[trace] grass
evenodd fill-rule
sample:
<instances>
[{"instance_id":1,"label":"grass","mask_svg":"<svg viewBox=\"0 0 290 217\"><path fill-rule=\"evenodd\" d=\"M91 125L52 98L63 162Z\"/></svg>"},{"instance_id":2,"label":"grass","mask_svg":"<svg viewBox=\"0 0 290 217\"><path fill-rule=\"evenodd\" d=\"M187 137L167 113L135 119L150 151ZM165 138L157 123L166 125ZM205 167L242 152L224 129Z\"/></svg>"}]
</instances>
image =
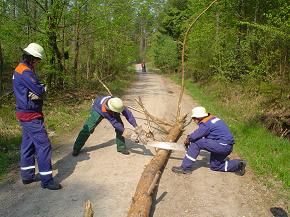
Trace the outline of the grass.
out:
<instances>
[{"instance_id":1,"label":"grass","mask_svg":"<svg viewBox=\"0 0 290 217\"><path fill-rule=\"evenodd\" d=\"M77 127L83 123L89 114L92 101L90 101L100 95L109 95L100 83L93 81L87 82L86 87L81 87L72 91L74 92L68 92L54 93L53 95L49 95L45 101L44 106L45 125L49 135L55 134L55 136L51 138L51 142L58 141L62 138L62 135L66 135L71 133L73 129ZM18 164L20 156L19 152L21 140L21 129L15 117L15 105L14 98L10 98L0 103L0 183L6 176L6 174ZM129 69L117 77L114 81L108 82L105 83L114 95L121 96L124 90L127 89L135 78L135 73L133 68ZM91 85L88 89L87 87Z\"/></svg>"},{"instance_id":2,"label":"grass","mask_svg":"<svg viewBox=\"0 0 290 217\"><path fill-rule=\"evenodd\" d=\"M221 92L230 95L230 91L229 86L222 90L218 88L214 90L210 88L197 85L186 79L185 86L190 95L210 112L222 118L229 126L234 135L236 142L234 149L243 158L247 160L251 168L255 174L262 178L264 183L289 198L290 182L290 175L289 171L290 167L290 144L288 140L277 137L253 119L251 119L252 114L260 112L258 108L253 106L249 109L248 104L256 104L256 102L248 102L256 99L248 99L244 105L244 100L236 101L231 101L231 97L223 96L220 95ZM170 77L178 83L180 83L180 79L174 76ZM224 98L228 99L226 104Z\"/></svg>"}]
</instances>

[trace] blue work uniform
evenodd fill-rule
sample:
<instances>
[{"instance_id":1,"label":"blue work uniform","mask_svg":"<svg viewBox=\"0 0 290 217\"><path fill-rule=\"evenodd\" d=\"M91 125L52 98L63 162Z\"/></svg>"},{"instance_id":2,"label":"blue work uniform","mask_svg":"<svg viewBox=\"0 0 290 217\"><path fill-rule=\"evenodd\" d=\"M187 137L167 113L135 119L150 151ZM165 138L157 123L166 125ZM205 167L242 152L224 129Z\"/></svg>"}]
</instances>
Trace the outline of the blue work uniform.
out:
<instances>
[{"instance_id":1,"label":"blue work uniform","mask_svg":"<svg viewBox=\"0 0 290 217\"><path fill-rule=\"evenodd\" d=\"M234 139L228 127L222 120L214 116L210 115L198 123L198 129L189 135L188 134L188 139L190 143L188 150L183 160L182 165L183 169L191 169L193 164L196 160L201 150L205 150L210 152L210 168L215 171L232 172L237 170L239 165L240 160L225 160L228 155L232 152L234 143Z\"/></svg>"},{"instance_id":2,"label":"blue work uniform","mask_svg":"<svg viewBox=\"0 0 290 217\"><path fill-rule=\"evenodd\" d=\"M92 106L91 112L89 117L86 121L75 142L73 149L78 151L82 148L89 137L94 131L96 127L104 118L108 120L115 129L116 137L117 151L121 152L126 149L125 143L125 139L123 136L124 129L124 125L121 119L120 114L106 109L106 105L107 101L113 96L102 96L97 98L96 98ZM125 107L121 113L134 128L138 126L132 112Z\"/></svg>"},{"instance_id":3,"label":"blue work uniform","mask_svg":"<svg viewBox=\"0 0 290 217\"><path fill-rule=\"evenodd\" d=\"M22 128L21 158L21 176L23 180L33 180L35 177L35 154L37 157L38 167L41 178L41 185L44 187L53 182L52 174L51 155L51 145L44 125L44 121L42 111L43 101L42 99L32 100L28 97L29 91L40 97L45 93L44 85L42 85L34 72L32 66L26 62L22 62L15 68L12 80L14 93L16 100L16 116Z\"/></svg>"}]
</instances>

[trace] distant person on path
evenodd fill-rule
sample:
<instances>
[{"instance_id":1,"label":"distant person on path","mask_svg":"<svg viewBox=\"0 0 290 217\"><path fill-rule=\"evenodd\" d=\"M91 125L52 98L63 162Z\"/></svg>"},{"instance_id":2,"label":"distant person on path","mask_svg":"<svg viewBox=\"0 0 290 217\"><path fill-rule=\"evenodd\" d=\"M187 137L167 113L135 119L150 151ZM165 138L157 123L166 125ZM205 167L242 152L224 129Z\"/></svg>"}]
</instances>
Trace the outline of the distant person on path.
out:
<instances>
[{"instance_id":1,"label":"distant person on path","mask_svg":"<svg viewBox=\"0 0 290 217\"><path fill-rule=\"evenodd\" d=\"M41 181L41 187L53 190L58 190L62 186L54 181L52 176L51 153L52 155L51 145L44 124L44 116L42 112L43 98L46 90L45 85L41 84L35 73L35 66L44 58L44 49L38 44L32 43L23 49L23 53L22 60L16 68L15 68L12 80L13 80L13 88L16 101L16 116L22 128L21 159L21 175L23 184L29 184L33 182ZM37 158L39 174L35 175L35 158Z\"/></svg>"},{"instance_id":2,"label":"distant person on path","mask_svg":"<svg viewBox=\"0 0 290 217\"><path fill-rule=\"evenodd\" d=\"M234 143L234 139L229 129L225 123L219 118L209 114L204 107L196 107L192 109L192 118L194 122L198 124L198 129L186 137L188 138L184 142L187 152L180 167L172 167L172 171L176 173L180 173L184 174L191 173L193 169L193 164L196 160L201 150L205 150L211 153L210 160L210 165L211 170L225 172L236 172L237 174L242 176L245 173L246 161L240 160L227 160L226 157L232 152Z\"/></svg>"},{"instance_id":3,"label":"distant person on path","mask_svg":"<svg viewBox=\"0 0 290 217\"><path fill-rule=\"evenodd\" d=\"M144 60L141 64L142 70L142 72L146 72L146 66Z\"/></svg>"},{"instance_id":4,"label":"distant person on path","mask_svg":"<svg viewBox=\"0 0 290 217\"><path fill-rule=\"evenodd\" d=\"M122 113L130 124L135 128L136 132L138 129L136 121L131 111L126 108L123 104L123 101L119 98L111 96L102 96L95 99L89 117L86 121L75 142L73 147L73 151L72 155L77 156L80 152L81 148L82 148L89 137L94 131L96 127L104 118L108 120L112 125L115 129L116 137L117 151L128 156L129 152L126 148L125 139L123 136L124 129L124 125L119 114Z\"/></svg>"}]
</instances>

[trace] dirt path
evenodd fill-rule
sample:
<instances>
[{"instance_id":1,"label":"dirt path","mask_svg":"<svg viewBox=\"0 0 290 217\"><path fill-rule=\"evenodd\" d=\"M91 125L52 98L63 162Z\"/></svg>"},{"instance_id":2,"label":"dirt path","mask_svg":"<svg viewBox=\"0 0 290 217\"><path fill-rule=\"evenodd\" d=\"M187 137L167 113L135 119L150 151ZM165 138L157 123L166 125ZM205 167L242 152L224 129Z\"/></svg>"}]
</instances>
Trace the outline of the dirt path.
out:
<instances>
[{"instance_id":1,"label":"dirt path","mask_svg":"<svg viewBox=\"0 0 290 217\"><path fill-rule=\"evenodd\" d=\"M126 156L116 152L116 146L114 142L114 130L107 121L103 121L96 129L89 139L80 155L75 158L71 156L72 145L76 136L74 135L53 151L53 160L54 174L57 180L61 182L64 188L59 191L42 190L37 183L26 186L22 185L18 177L9 179L7 183L2 184L0 190L0 216L11 217L59 217L79 217L83 215L83 208L85 201L89 199L93 205L96 217L119 217L126 216L131 200L144 167L150 160L155 152L141 145L127 141L131 154ZM212 172L208 167L208 153L202 152L196 166L196 170L190 175L183 176L171 173L170 168L181 163L184 153L177 152L172 154L164 171L157 191L152 214L155 217L188 217L197 216L208 217L277 216L270 213L279 210L279 202L273 203L270 199L270 193L255 183L250 174L240 177L230 173L224 173ZM174 119L179 88L167 79L155 74L140 74L138 80L127 92L124 97L126 104L137 107L134 98L140 95L149 112L159 117L167 119ZM184 95L182 113L188 113L195 104L189 96ZM147 124L141 114L135 113L138 124ZM185 135L193 130L193 125L189 125L180 141L183 141ZM133 128L125 121L127 128Z\"/></svg>"}]
</instances>

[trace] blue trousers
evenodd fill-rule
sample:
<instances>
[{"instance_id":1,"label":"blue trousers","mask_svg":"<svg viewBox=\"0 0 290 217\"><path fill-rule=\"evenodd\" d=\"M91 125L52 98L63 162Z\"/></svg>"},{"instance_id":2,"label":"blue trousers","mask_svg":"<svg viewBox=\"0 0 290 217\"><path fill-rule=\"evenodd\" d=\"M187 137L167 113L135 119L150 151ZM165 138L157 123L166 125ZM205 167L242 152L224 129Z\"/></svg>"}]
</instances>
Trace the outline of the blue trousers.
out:
<instances>
[{"instance_id":1,"label":"blue trousers","mask_svg":"<svg viewBox=\"0 0 290 217\"><path fill-rule=\"evenodd\" d=\"M34 120L25 122L20 120L20 124L22 127L22 132L21 155L21 176L23 180L29 180L34 179L35 175L35 158L37 158L39 173L41 177L41 185L44 187L53 182L52 174L51 155L52 151L51 150L51 144L48 137L44 124L44 119L36 119Z\"/></svg>"},{"instance_id":2,"label":"blue trousers","mask_svg":"<svg viewBox=\"0 0 290 217\"><path fill-rule=\"evenodd\" d=\"M233 172L237 170L239 164L239 160L225 160L225 159L232 151L232 145L228 144L220 143L217 141L209 139L201 139L193 143L191 143L185 156L182 163L182 167L185 169L187 168L191 168L196 160L196 159L200 152L200 150L205 150L209 152L210 152L210 166L211 170L218 171L229 172Z\"/></svg>"}]
</instances>

